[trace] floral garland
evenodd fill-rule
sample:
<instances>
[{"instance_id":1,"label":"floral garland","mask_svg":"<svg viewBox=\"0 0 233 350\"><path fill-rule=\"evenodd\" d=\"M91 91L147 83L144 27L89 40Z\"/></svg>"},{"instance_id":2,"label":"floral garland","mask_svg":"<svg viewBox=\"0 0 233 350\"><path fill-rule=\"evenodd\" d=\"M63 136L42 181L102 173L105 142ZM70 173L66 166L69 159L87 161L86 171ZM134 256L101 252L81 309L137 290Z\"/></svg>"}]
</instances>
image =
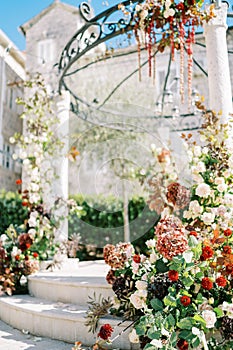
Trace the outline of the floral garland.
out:
<instances>
[{"instance_id":1,"label":"floral garland","mask_svg":"<svg viewBox=\"0 0 233 350\"><path fill-rule=\"evenodd\" d=\"M140 47L144 44L148 52L149 66L149 76L152 76L152 58L155 57L156 50L163 52L166 47L170 47L173 61L175 50L180 50L180 93L182 104L184 101L184 54L186 50L188 57L188 87L189 105L191 105L192 79L193 51L193 45L195 41L195 28L202 24L204 20L207 22L215 16L213 9L214 9L214 5L209 7L208 11L202 9L203 1L195 0L185 0L181 1L169 0L146 0L144 3L136 5L134 18L136 23L134 31L136 39L138 43L139 60L140 62ZM141 38L143 32L144 39Z\"/></svg>"}]
</instances>

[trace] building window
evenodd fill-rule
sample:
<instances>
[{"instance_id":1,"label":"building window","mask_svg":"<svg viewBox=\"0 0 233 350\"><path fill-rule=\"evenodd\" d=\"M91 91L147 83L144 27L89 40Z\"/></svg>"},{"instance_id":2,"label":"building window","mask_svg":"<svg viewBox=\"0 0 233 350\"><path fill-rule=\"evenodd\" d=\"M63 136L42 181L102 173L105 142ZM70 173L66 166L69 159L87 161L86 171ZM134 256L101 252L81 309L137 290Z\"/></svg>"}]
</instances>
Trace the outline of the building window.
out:
<instances>
[{"instance_id":1,"label":"building window","mask_svg":"<svg viewBox=\"0 0 233 350\"><path fill-rule=\"evenodd\" d=\"M10 89L9 104L9 108L12 109L13 109L13 90L11 87Z\"/></svg>"},{"instance_id":2,"label":"building window","mask_svg":"<svg viewBox=\"0 0 233 350\"><path fill-rule=\"evenodd\" d=\"M43 64L54 61L54 44L53 40L49 39L41 41L38 44L38 63Z\"/></svg>"},{"instance_id":3,"label":"building window","mask_svg":"<svg viewBox=\"0 0 233 350\"><path fill-rule=\"evenodd\" d=\"M8 144L4 143L3 146L2 164L3 167L9 169L13 168L12 167L11 149L11 146Z\"/></svg>"}]
</instances>

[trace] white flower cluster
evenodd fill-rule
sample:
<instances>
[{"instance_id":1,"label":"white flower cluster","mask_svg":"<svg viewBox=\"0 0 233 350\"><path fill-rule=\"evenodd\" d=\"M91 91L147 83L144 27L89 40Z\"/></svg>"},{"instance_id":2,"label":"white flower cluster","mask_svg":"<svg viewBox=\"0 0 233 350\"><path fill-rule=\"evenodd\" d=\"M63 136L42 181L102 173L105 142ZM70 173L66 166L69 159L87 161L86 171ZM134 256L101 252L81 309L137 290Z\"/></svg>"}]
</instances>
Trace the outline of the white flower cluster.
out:
<instances>
[{"instance_id":1,"label":"white flower cluster","mask_svg":"<svg viewBox=\"0 0 233 350\"><path fill-rule=\"evenodd\" d=\"M225 229L230 225L230 221L233 215L233 187L232 183L233 179L233 156L232 151L226 146L226 142L218 146L219 154L213 154L213 149L203 145L203 147L195 145L188 149L188 153L191 165L192 176L194 183L193 187L194 191L188 210L185 211L183 217L192 225L196 220L200 220L206 228L209 227L215 228L217 224L223 229ZM219 168L221 157L223 158L224 166ZM210 137L214 138L214 134Z\"/></svg>"}]
</instances>

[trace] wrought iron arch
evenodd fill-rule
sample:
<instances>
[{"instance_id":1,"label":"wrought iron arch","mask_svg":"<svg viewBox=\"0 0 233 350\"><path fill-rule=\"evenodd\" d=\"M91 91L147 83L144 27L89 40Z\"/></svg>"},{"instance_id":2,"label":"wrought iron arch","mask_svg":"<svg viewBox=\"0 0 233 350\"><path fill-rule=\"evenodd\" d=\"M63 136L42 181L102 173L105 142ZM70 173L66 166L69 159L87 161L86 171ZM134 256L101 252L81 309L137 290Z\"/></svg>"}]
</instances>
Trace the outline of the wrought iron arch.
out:
<instances>
[{"instance_id":1,"label":"wrought iron arch","mask_svg":"<svg viewBox=\"0 0 233 350\"><path fill-rule=\"evenodd\" d=\"M137 4L143 3L144 0L127 0L120 3L108 9L95 16L89 3L81 2L80 9L80 14L86 22L68 42L62 52L58 63L59 79L59 93L64 89L69 91L73 99L71 103L71 111L78 115L81 119L88 120L89 116L101 111L103 113L109 113L109 110L104 110L104 103L108 98L99 106L77 95L68 85L65 81L66 78L75 74L79 71L88 67L98 62L112 58L112 56L106 56L101 58L97 57L96 60L89 62L80 68L72 68L72 66L86 54L108 40L129 32L132 32L136 25L135 18L135 9ZM180 125L180 130L185 130L188 123L185 119L195 116L192 113L181 114ZM118 57L124 55L129 55L137 50L129 50L127 53L115 52L114 57ZM191 128L197 130L200 126L200 121L195 114L196 125ZM117 123L109 123L108 126L114 128L119 129L123 128ZM122 84L134 74L138 71L134 70L119 84ZM203 73L207 75L202 66L194 59L194 62ZM80 103L88 108L85 112L79 110ZM143 119L154 119L156 115L152 114ZM161 116L161 118L168 119L172 119L172 116ZM148 59L140 65L142 66L148 63ZM119 86L117 85L112 92L113 93ZM102 124L97 119L96 124ZM125 9L125 12L122 11L122 5ZM164 92L166 87L164 83ZM131 124L129 128L133 128Z\"/></svg>"}]
</instances>

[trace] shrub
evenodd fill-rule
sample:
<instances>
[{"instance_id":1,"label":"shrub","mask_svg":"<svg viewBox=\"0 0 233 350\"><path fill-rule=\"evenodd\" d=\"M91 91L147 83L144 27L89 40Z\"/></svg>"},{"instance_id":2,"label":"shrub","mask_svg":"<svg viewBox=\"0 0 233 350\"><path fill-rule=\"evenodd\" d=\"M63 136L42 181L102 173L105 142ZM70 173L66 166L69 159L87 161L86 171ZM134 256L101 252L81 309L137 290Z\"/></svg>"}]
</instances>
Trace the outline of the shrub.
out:
<instances>
[{"instance_id":1,"label":"shrub","mask_svg":"<svg viewBox=\"0 0 233 350\"><path fill-rule=\"evenodd\" d=\"M12 224L14 227L21 226L27 218L28 214L28 208L23 206L22 205L22 199L20 195L16 192L7 192L2 190L0 193L0 234L1 234L5 233L6 229Z\"/></svg>"},{"instance_id":2,"label":"shrub","mask_svg":"<svg viewBox=\"0 0 233 350\"><path fill-rule=\"evenodd\" d=\"M75 215L71 215L69 219L69 234L78 233L81 235L81 240L83 244L93 244L98 247L102 247L107 243L116 244L117 242L124 241L124 235L123 204L122 200L113 197L91 196L84 197L80 195L75 195L71 197L76 201L78 205L83 207L83 214L80 218ZM129 202L130 239L138 244L141 242L140 237L147 235L153 235L154 230L154 226L158 218L155 212L151 212L146 203L144 198L140 197L133 197Z\"/></svg>"}]
</instances>

